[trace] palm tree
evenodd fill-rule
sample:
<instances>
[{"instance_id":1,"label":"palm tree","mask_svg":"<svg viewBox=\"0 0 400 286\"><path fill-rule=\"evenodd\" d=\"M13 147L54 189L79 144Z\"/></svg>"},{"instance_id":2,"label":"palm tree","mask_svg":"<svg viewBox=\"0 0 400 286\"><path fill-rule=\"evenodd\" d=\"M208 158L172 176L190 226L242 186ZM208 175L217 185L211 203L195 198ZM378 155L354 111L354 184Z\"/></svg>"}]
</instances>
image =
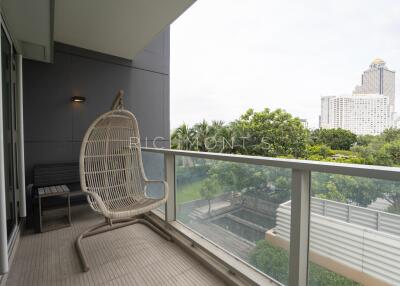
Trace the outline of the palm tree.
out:
<instances>
[{"instance_id":1,"label":"palm tree","mask_svg":"<svg viewBox=\"0 0 400 286\"><path fill-rule=\"evenodd\" d=\"M207 140L210 135L210 129L208 124L204 119L202 122L197 124L193 127L198 144L197 148L199 152L200 151L204 152L208 151L207 148Z\"/></svg>"},{"instance_id":2,"label":"palm tree","mask_svg":"<svg viewBox=\"0 0 400 286\"><path fill-rule=\"evenodd\" d=\"M188 124L183 123L183 124L173 131L172 136L171 134L172 149L191 150L196 150L196 145L195 134L194 130L187 125ZM182 159L182 163L184 167L190 167L194 166L194 163L191 157L183 156Z\"/></svg>"},{"instance_id":3,"label":"palm tree","mask_svg":"<svg viewBox=\"0 0 400 286\"><path fill-rule=\"evenodd\" d=\"M183 123L183 124L174 130L171 136L172 146L173 149L190 150L194 150L196 144L194 136L194 130L187 125L187 124Z\"/></svg>"}]
</instances>

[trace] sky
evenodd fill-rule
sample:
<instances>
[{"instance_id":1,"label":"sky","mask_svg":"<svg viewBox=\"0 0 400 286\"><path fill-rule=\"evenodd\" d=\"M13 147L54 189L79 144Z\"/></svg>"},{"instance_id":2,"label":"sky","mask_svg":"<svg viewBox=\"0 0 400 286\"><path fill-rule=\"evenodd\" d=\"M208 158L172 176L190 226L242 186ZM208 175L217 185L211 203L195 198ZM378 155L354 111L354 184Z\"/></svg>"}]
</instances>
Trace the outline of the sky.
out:
<instances>
[{"instance_id":1,"label":"sky","mask_svg":"<svg viewBox=\"0 0 400 286\"><path fill-rule=\"evenodd\" d=\"M191 125L204 119L208 121L221 120L228 122L236 119L249 108L257 110L282 108L296 117L307 119L311 128L318 128L318 117L320 113L320 96L350 94L355 86L360 83L362 73L376 57L385 61L389 69L397 71L396 76L396 110L400 111L400 6L400 0L305 0L301 1L289 0L199 0L174 22L171 27L170 95L171 105L171 130L183 123Z\"/></svg>"}]
</instances>

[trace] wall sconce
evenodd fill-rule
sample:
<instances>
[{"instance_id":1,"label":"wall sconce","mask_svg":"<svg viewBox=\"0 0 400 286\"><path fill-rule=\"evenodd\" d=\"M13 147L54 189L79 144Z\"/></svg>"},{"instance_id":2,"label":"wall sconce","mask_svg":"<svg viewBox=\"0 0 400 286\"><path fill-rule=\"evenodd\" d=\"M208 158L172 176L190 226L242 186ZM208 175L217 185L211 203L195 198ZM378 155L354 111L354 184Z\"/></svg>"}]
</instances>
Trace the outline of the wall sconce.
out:
<instances>
[{"instance_id":1,"label":"wall sconce","mask_svg":"<svg viewBox=\"0 0 400 286\"><path fill-rule=\"evenodd\" d=\"M74 102L85 102L86 100L86 98L81 96L73 96L72 98L71 96L71 101Z\"/></svg>"}]
</instances>

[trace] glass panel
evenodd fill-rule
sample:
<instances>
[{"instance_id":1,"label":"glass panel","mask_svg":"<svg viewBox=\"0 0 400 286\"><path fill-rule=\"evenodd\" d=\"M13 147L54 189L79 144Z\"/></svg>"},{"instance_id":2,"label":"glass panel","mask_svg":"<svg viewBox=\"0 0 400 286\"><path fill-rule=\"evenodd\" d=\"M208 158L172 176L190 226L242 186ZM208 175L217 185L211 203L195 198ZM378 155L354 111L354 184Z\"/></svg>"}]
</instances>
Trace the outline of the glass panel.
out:
<instances>
[{"instance_id":1,"label":"glass panel","mask_svg":"<svg viewBox=\"0 0 400 286\"><path fill-rule=\"evenodd\" d=\"M287 284L288 276L289 258L288 254L290 218L286 205L290 200L291 170L254 165L227 162L181 156L176 156L176 189L177 219L222 248L282 283Z\"/></svg>"},{"instance_id":2,"label":"glass panel","mask_svg":"<svg viewBox=\"0 0 400 286\"><path fill-rule=\"evenodd\" d=\"M6 196L7 233L9 239L12 232L16 224L16 203L14 183L13 160L13 106L11 88L12 84L11 73L11 46L3 29L1 31L2 68L2 89L3 97L2 101L3 107L3 129L4 151L4 161Z\"/></svg>"},{"instance_id":3,"label":"glass panel","mask_svg":"<svg viewBox=\"0 0 400 286\"><path fill-rule=\"evenodd\" d=\"M312 173L312 189L310 239L309 285L360 285L356 282L370 281L371 285L400 285L400 274L398 270L400 266L400 182L389 181L358 177L320 173Z\"/></svg>"},{"instance_id":4,"label":"glass panel","mask_svg":"<svg viewBox=\"0 0 400 286\"><path fill-rule=\"evenodd\" d=\"M162 154L147 152L142 152L143 164L146 176L150 180L165 180L164 175L164 155ZM164 188L162 184L149 184L146 191L148 196L158 198L162 197L164 193ZM165 212L165 204L161 206L159 208L160 211Z\"/></svg>"}]
</instances>

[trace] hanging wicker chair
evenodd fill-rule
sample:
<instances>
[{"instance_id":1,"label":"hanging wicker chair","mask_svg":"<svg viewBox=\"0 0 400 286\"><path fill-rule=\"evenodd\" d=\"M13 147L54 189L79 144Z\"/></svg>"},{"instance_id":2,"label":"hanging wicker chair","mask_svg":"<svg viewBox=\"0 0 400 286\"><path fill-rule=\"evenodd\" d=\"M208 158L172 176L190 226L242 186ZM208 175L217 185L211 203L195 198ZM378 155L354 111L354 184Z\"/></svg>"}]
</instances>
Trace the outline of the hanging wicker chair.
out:
<instances>
[{"instance_id":1,"label":"hanging wicker chair","mask_svg":"<svg viewBox=\"0 0 400 286\"><path fill-rule=\"evenodd\" d=\"M157 180L148 180L145 174L142 161L139 130L136 118L130 111L123 109L123 92L120 90L113 104L112 110L100 116L94 121L86 132L81 146L80 157L80 177L82 190L87 196L90 207L95 211L102 214L105 218L105 222L94 226L87 230L78 237L76 243L76 248L85 272L89 270L85 257L82 251L81 242L83 238L136 223L141 223L148 226L166 239L171 240L168 235L144 218L138 216L157 208L166 202L168 194L168 185L165 181ZM147 189L150 184L161 184L164 188L164 194L162 198L152 198L147 195Z\"/></svg>"}]
</instances>

